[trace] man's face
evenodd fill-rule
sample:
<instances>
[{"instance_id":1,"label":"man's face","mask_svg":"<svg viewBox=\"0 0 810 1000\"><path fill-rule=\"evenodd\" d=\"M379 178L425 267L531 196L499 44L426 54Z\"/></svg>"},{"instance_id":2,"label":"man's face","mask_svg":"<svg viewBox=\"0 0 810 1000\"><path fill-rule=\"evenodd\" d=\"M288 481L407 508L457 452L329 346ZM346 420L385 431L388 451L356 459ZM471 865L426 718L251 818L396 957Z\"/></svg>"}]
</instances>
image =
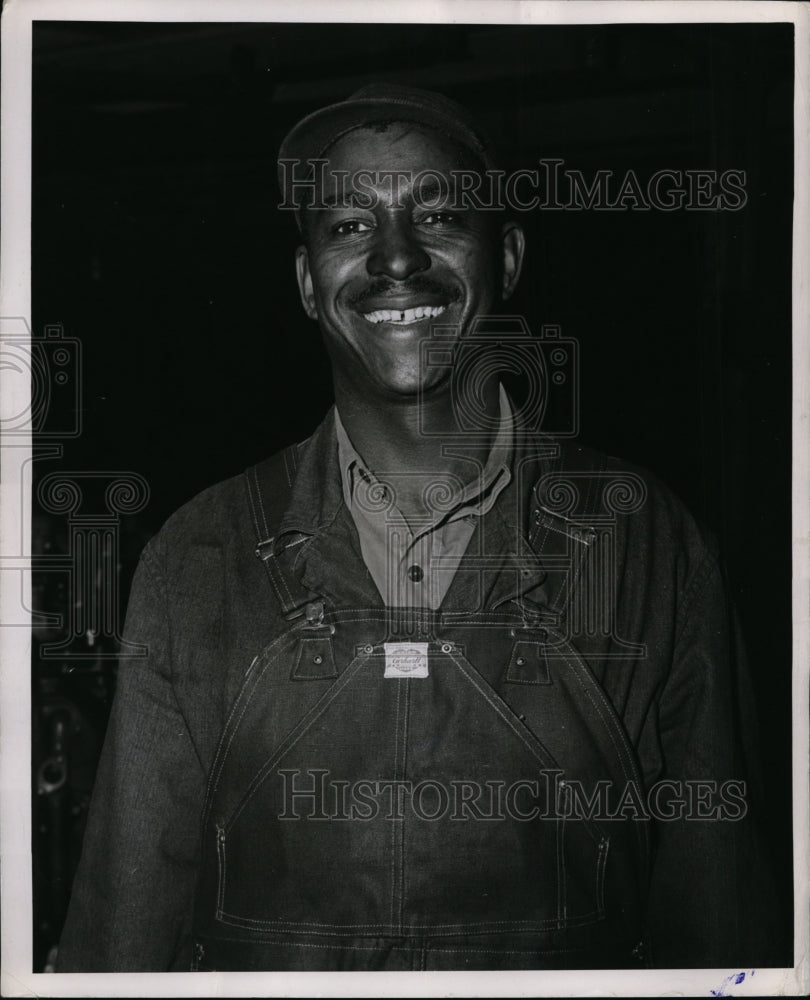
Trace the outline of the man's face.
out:
<instances>
[{"instance_id":1,"label":"man's face","mask_svg":"<svg viewBox=\"0 0 810 1000\"><path fill-rule=\"evenodd\" d=\"M298 248L296 262L301 295L307 315L318 320L338 379L360 391L402 396L439 388L448 381L449 368L420 368L420 343L431 334L431 326L455 327L462 335L475 317L495 312L517 283L523 251L522 231L513 223L502 227L492 213L467 207L460 210L426 207L438 200L418 178L427 171L451 179L454 172L468 165L455 145L437 133L397 122L381 133L361 128L346 135L329 150L324 203L337 199L336 207L306 210L305 246ZM333 177L347 177L343 196ZM372 207L360 207L359 191ZM359 183L352 183L361 170L367 172Z\"/></svg>"}]
</instances>

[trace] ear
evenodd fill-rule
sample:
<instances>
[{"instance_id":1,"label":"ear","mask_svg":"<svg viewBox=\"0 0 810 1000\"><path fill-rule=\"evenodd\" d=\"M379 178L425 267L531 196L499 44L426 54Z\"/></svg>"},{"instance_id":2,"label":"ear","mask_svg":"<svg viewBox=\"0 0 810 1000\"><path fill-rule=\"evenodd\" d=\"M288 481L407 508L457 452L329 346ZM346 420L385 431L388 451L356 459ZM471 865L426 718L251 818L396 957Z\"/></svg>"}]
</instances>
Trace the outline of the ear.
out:
<instances>
[{"instance_id":1,"label":"ear","mask_svg":"<svg viewBox=\"0 0 810 1000\"><path fill-rule=\"evenodd\" d=\"M309 319L317 320L318 316L309 264L307 248L302 245L297 248L295 258L296 272L300 295L303 307Z\"/></svg>"},{"instance_id":2,"label":"ear","mask_svg":"<svg viewBox=\"0 0 810 1000\"><path fill-rule=\"evenodd\" d=\"M525 238L523 230L517 222L506 222L501 231L503 262L502 297L504 301L512 295L519 279L523 262L525 246Z\"/></svg>"}]
</instances>

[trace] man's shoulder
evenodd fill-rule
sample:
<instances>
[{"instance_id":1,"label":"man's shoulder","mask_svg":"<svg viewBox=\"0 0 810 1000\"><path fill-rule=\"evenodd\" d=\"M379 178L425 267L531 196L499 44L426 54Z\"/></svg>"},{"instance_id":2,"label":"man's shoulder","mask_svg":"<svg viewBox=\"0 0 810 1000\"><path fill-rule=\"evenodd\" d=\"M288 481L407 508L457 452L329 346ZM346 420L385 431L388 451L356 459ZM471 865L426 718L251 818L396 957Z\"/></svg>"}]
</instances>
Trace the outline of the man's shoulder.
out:
<instances>
[{"instance_id":1,"label":"man's shoulder","mask_svg":"<svg viewBox=\"0 0 810 1000\"><path fill-rule=\"evenodd\" d=\"M237 474L208 486L192 497L170 515L149 544L150 549L176 549L208 544L226 545L237 536L241 539L247 536L254 545L258 527L252 507L248 479L252 469L261 470L262 482L276 484L279 493L286 496L289 486L284 470L285 456L300 444L279 450L267 458Z\"/></svg>"},{"instance_id":2,"label":"man's shoulder","mask_svg":"<svg viewBox=\"0 0 810 1000\"><path fill-rule=\"evenodd\" d=\"M208 528L212 530L222 529L232 522L234 516L243 505L245 488L244 483L244 473L241 472L205 488L192 497L171 514L162 527L161 532L170 535L184 536L190 531L202 528Z\"/></svg>"},{"instance_id":3,"label":"man's shoulder","mask_svg":"<svg viewBox=\"0 0 810 1000\"><path fill-rule=\"evenodd\" d=\"M644 466L576 441L559 442L558 456L536 487L541 499L550 500L586 518L590 515L617 522L635 534L648 534L651 542L659 547L668 541L678 545L684 545L707 554L716 554L717 544L714 534L690 509L673 488L656 472Z\"/></svg>"},{"instance_id":4,"label":"man's shoulder","mask_svg":"<svg viewBox=\"0 0 810 1000\"><path fill-rule=\"evenodd\" d=\"M581 470L599 475L612 473L634 475L657 486L668 489L655 473L647 467L575 439L556 439L555 444L558 457L553 464L558 464L561 469L573 471Z\"/></svg>"},{"instance_id":5,"label":"man's shoulder","mask_svg":"<svg viewBox=\"0 0 810 1000\"><path fill-rule=\"evenodd\" d=\"M672 489L650 468L573 439L556 439L553 444L553 457L546 463L547 475L562 477L567 475L574 480L578 478L615 486L622 482L634 483L667 497L676 505L683 506Z\"/></svg>"}]
</instances>

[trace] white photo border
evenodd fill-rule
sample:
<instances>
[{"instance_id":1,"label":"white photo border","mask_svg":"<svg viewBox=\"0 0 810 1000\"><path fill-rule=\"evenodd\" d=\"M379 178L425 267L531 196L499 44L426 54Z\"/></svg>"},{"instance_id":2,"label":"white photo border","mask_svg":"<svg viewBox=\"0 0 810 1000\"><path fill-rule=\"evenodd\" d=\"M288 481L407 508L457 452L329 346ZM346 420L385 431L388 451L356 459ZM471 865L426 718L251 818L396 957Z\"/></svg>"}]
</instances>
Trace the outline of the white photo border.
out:
<instances>
[{"instance_id":1,"label":"white photo border","mask_svg":"<svg viewBox=\"0 0 810 1000\"><path fill-rule=\"evenodd\" d=\"M2 966L0 992L4 996L352 996L518 996L805 995L810 987L807 956L810 939L810 799L808 795L808 717L810 645L810 372L808 361L810 294L810 4L675 0L652 4L638 0L585 0L517 2L506 0L457 0L440 4L405 0L387 6L356 0L238 0L216 3L206 0L6 0L2 18L2 74L0 102L0 201L4 207L0 240L0 338L9 319L31 321L31 197L32 21L252 22L403 22L544 24L787 22L795 24L793 278L793 470L792 493L793 593L793 721L794 953L797 964L791 969L763 969L735 984L738 969L706 970L366 973L256 973L50 974L32 972L30 725L30 630L24 626L30 599L31 512L19 500L31 495L31 438L25 434L3 439L0 493L0 567L19 570L0 574L0 778L0 890L2 894ZM0 370L0 387L8 412L22 413L31 405L22 381Z\"/></svg>"}]
</instances>

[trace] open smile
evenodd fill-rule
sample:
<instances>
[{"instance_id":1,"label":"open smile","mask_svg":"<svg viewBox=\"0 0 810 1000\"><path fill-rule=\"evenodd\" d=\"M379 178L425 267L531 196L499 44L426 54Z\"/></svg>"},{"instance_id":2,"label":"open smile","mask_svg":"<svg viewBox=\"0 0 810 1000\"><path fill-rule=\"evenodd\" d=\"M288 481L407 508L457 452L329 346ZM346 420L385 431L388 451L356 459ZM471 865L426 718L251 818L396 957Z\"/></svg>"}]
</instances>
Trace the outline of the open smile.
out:
<instances>
[{"instance_id":1,"label":"open smile","mask_svg":"<svg viewBox=\"0 0 810 1000\"><path fill-rule=\"evenodd\" d=\"M408 325L421 320L435 318L441 315L445 310L446 306L417 305L417 306L400 310L394 309L378 309L371 312L362 314L364 319L372 324L387 323L402 325Z\"/></svg>"}]
</instances>

